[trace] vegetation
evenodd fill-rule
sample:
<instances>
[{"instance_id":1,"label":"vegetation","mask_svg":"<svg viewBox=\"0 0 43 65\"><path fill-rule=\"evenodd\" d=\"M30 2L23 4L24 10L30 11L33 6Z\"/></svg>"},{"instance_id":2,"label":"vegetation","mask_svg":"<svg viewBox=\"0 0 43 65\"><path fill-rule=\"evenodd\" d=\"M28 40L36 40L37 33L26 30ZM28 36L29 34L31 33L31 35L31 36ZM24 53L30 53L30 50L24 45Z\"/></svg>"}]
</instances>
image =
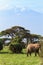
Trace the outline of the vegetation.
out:
<instances>
[{"instance_id":1,"label":"vegetation","mask_svg":"<svg viewBox=\"0 0 43 65\"><path fill-rule=\"evenodd\" d=\"M4 40L0 39L0 50L4 49L3 48L3 41Z\"/></svg>"},{"instance_id":2,"label":"vegetation","mask_svg":"<svg viewBox=\"0 0 43 65\"><path fill-rule=\"evenodd\" d=\"M0 36L7 36L13 38L15 38L17 35L21 40L25 38L27 39L27 45L30 40L30 42L34 41L34 37L35 39L39 39L40 35L34 34L30 34L30 30L28 30L22 27L18 26L15 26L9 29L3 30L5 31L0 32Z\"/></svg>"},{"instance_id":3,"label":"vegetation","mask_svg":"<svg viewBox=\"0 0 43 65\"><path fill-rule=\"evenodd\" d=\"M24 53L27 52L23 50L22 52L25 54L14 54L9 51L9 46L5 46L1 52L0 53L0 65L40 65L41 61L39 57L40 56L36 56L36 58L33 53L32 56L26 57L28 56Z\"/></svg>"},{"instance_id":4,"label":"vegetation","mask_svg":"<svg viewBox=\"0 0 43 65\"><path fill-rule=\"evenodd\" d=\"M41 43L41 53L40 53L41 65L43 65L43 41L39 42Z\"/></svg>"},{"instance_id":5,"label":"vegetation","mask_svg":"<svg viewBox=\"0 0 43 65\"><path fill-rule=\"evenodd\" d=\"M21 53L22 49L25 48L25 44L22 42L21 44L21 40L20 37L16 36L16 37L12 39L10 44L9 49L14 53Z\"/></svg>"},{"instance_id":6,"label":"vegetation","mask_svg":"<svg viewBox=\"0 0 43 65\"><path fill-rule=\"evenodd\" d=\"M10 50L14 53L21 53L22 49L22 48L21 44L16 44L12 45L12 43L9 48L10 48Z\"/></svg>"},{"instance_id":7,"label":"vegetation","mask_svg":"<svg viewBox=\"0 0 43 65\"><path fill-rule=\"evenodd\" d=\"M19 26L15 26L9 29L6 29L6 30L0 32L0 37L5 36L5 38L0 39L0 50L2 50L0 51L0 65L40 65L40 62L42 62L40 61L40 58L42 59L42 57L41 57L42 55L40 56L40 58L39 58L39 56L36 57L34 57L34 54L31 57L29 56L28 58L26 54L26 51L23 51L28 44L29 42L35 43L43 40L43 36L40 35L37 35L37 34L32 34L30 33L30 30L28 30L24 28ZM5 45L4 43L6 40L10 40L10 42L7 47ZM26 43L23 41L24 40L24 37L26 39ZM43 43L40 44L42 45L42 49L43 49ZM43 54L43 50L41 54ZM4 48L3 48L3 45L4 45ZM18 52L19 54L17 54ZM11 38L8 38L11 37ZM10 52L13 52L13 53ZM9 49L11 49L9 50ZM10 51L10 50L12 50ZM21 53L21 52L23 52ZM6 37L7 37L7 38ZM7 45L7 44L6 44ZM14 53L14 54L13 53ZM16 53L16 54L15 54Z\"/></svg>"}]
</instances>

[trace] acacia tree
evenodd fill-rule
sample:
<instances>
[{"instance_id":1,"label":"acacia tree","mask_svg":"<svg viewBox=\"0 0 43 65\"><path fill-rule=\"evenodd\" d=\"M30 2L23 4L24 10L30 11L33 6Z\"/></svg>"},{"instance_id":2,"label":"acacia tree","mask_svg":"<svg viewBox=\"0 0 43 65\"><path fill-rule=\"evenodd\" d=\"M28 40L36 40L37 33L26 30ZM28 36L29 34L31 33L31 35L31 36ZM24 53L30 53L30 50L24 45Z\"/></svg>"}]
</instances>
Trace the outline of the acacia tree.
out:
<instances>
[{"instance_id":1,"label":"acacia tree","mask_svg":"<svg viewBox=\"0 0 43 65\"><path fill-rule=\"evenodd\" d=\"M20 39L19 38L19 42L24 38L28 39L27 40L27 45L28 43L29 38L31 43L32 42L37 39L38 41L40 36L41 35L34 34L30 34L30 30L26 30L26 29L20 26L15 26L11 28L3 31L1 33L2 37L4 34L4 36L8 36L9 38L9 35L12 39L16 37L17 35Z\"/></svg>"},{"instance_id":2,"label":"acacia tree","mask_svg":"<svg viewBox=\"0 0 43 65\"><path fill-rule=\"evenodd\" d=\"M9 29L7 29L3 31L0 33L0 36L8 36L9 37L10 36L11 37L11 43L13 43L13 40L15 43L17 42L17 43L21 43L22 39L26 38L27 39L27 44L28 44L28 41L33 42L34 41L34 39L39 39L39 35L36 34L30 34L30 30L28 30L24 28L19 26L15 26ZM10 48L13 50L14 53L14 49L16 49L18 51L17 49L22 49L21 45L20 44L17 44L17 46L15 44L13 45L13 44L10 45ZM18 45L20 46L18 47ZM16 48L17 47L17 49ZM21 52L21 50L20 51ZM15 46L16 46L16 47Z\"/></svg>"},{"instance_id":3,"label":"acacia tree","mask_svg":"<svg viewBox=\"0 0 43 65\"><path fill-rule=\"evenodd\" d=\"M11 28L3 31L1 33L2 37L4 34L4 36L8 36L9 38L9 35L12 39L16 37L17 35L19 37L19 41L20 43L22 39L25 38L27 39L27 43L28 45L28 41L33 42L35 42L33 41L37 39L38 41L40 37L40 35L34 34L30 34L30 30L26 30L26 29L20 26L15 26Z\"/></svg>"},{"instance_id":4,"label":"acacia tree","mask_svg":"<svg viewBox=\"0 0 43 65\"><path fill-rule=\"evenodd\" d=\"M21 38L19 39L26 38L27 38L27 41L29 40L28 39L30 35L30 30L26 30L25 28L19 26L15 26L11 28L3 31L1 33L2 37L4 35L5 36L9 36L7 37L11 36L12 39L17 36ZM27 42L27 43L28 43L28 42Z\"/></svg>"},{"instance_id":5,"label":"acacia tree","mask_svg":"<svg viewBox=\"0 0 43 65\"><path fill-rule=\"evenodd\" d=\"M31 42L34 43L39 42L40 36L40 35L35 34L31 34L30 37Z\"/></svg>"}]
</instances>

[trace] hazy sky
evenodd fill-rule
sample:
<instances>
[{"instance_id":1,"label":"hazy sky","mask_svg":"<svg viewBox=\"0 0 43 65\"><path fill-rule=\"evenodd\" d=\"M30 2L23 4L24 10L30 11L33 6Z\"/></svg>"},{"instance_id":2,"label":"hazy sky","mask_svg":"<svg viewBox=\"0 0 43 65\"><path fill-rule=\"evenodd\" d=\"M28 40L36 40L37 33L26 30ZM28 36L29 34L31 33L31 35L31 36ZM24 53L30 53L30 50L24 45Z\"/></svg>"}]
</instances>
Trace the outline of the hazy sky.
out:
<instances>
[{"instance_id":1,"label":"hazy sky","mask_svg":"<svg viewBox=\"0 0 43 65\"><path fill-rule=\"evenodd\" d=\"M18 25L21 26L25 27L25 28L30 30L32 34L33 33L36 33L42 35L43 35L43 0L0 0L0 31L1 31L10 27Z\"/></svg>"}]
</instances>

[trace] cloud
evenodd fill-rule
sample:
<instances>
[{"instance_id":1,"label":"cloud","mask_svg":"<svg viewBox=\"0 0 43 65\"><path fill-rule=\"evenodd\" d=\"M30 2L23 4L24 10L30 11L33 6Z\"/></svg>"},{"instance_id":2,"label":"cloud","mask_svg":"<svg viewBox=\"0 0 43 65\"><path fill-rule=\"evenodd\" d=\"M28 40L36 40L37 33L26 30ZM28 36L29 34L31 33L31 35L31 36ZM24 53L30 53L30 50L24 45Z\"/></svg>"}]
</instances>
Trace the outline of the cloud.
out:
<instances>
[{"instance_id":1,"label":"cloud","mask_svg":"<svg viewBox=\"0 0 43 65\"><path fill-rule=\"evenodd\" d=\"M12 8L11 3L11 1L9 0L0 0L0 10L12 9L10 8Z\"/></svg>"},{"instance_id":2,"label":"cloud","mask_svg":"<svg viewBox=\"0 0 43 65\"><path fill-rule=\"evenodd\" d=\"M9 7L7 3L6 5L0 5L0 10L3 10L8 8Z\"/></svg>"},{"instance_id":3,"label":"cloud","mask_svg":"<svg viewBox=\"0 0 43 65\"><path fill-rule=\"evenodd\" d=\"M0 10L5 10L12 9L13 7L13 9L17 8L21 8L20 12L21 11L22 12L26 10L26 8L31 9L36 11L41 12L43 13L43 1L41 0L42 1L38 0L34 1L35 0L0 0Z\"/></svg>"},{"instance_id":4,"label":"cloud","mask_svg":"<svg viewBox=\"0 0 43 65\"><path fill-rule=\"evenodd\" d=\"M21 12L25 11L26 9L24 6L22 9L21 7Z\"/></svg>"},{"instance_id":5,"label":"cloud","mask_svg":"<svg viewBox=\"0 0 43 65\"><path fill-rule=\"evenodd\" d=\"M14 11L18 17L19 16L23 14L21 13L25 13L23 12L27 10L26 9L25 7L18 8L20 7L16 7L15 9L14 7Z\"/></svg>"}]
</instances>

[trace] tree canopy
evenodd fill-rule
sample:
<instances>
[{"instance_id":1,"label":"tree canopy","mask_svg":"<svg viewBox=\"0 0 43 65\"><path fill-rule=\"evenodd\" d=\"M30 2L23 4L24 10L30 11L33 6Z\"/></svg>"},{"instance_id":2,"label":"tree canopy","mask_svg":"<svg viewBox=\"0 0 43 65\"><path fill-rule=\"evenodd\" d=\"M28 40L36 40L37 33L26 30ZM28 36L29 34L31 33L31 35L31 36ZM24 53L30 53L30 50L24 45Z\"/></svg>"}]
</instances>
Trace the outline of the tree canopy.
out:
<instances>
[{"instance_id":1,"label":"tree canopy","mask_svg":"<svg viewBox=\"0 0 43 65\"><path fill-rule=\"evenodd\" d=\"M41 36L36 34L32 34L31 35L30 30L25 29L24 27L19 26L16 26L12 27L3 31L0 32L0 36L9 36L7 37L11 36L9 37L14 38L18 36L20 39L20 40L24 38L26 38L27 39L27 43L28 43L28 38L30 38L30 42L31 41L35 39L39 39Z\"/></svg>"}]
</instances>

